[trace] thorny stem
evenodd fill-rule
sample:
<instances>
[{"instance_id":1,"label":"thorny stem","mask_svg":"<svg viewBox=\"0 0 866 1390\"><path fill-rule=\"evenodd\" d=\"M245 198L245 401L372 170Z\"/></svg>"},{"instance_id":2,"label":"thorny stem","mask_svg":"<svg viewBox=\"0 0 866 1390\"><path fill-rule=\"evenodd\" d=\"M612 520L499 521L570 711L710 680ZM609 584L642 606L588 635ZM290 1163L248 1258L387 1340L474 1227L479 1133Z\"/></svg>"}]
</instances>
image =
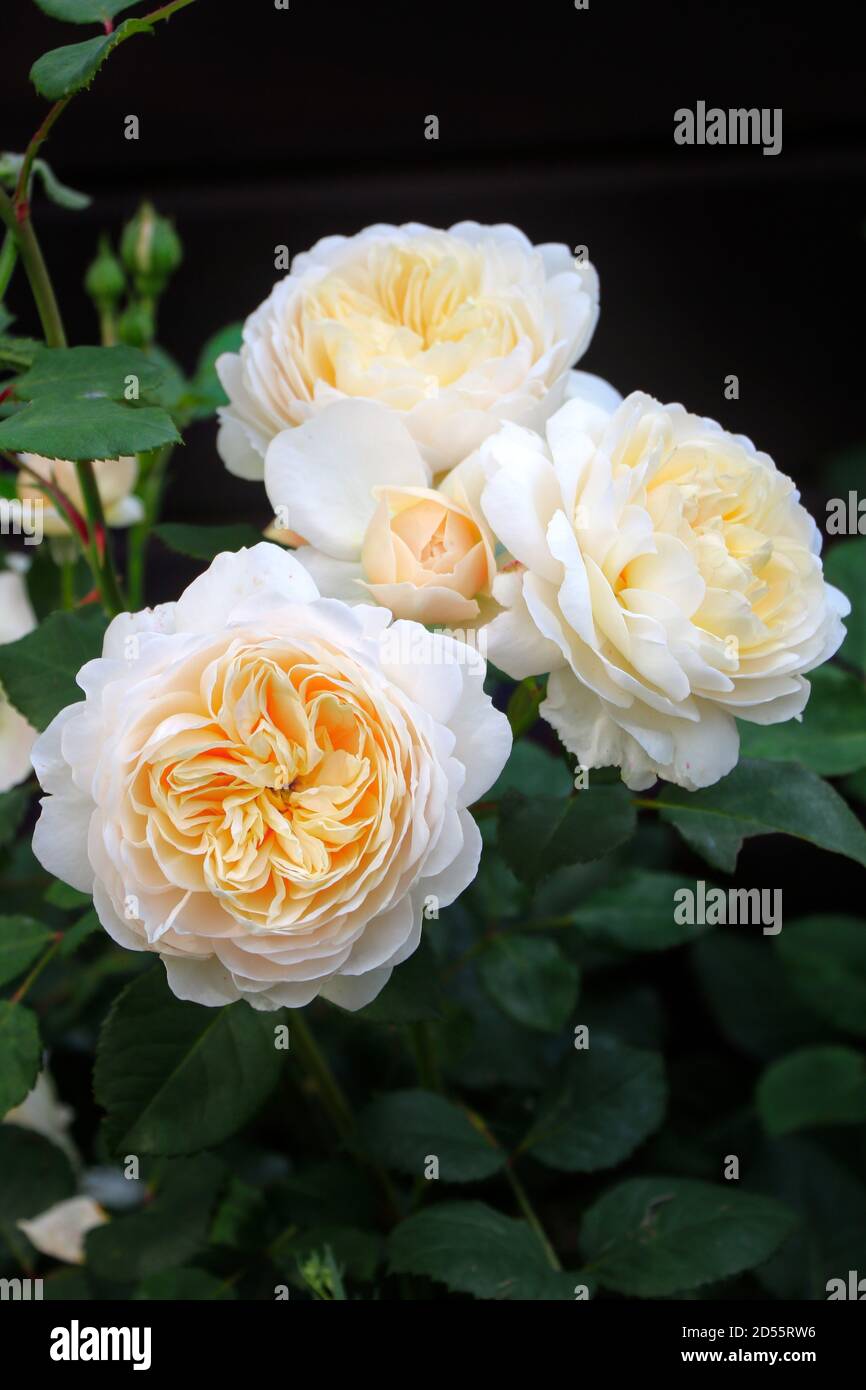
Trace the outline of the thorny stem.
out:
<instances>
[{"instance_id":1,"label":"thorny stem","mask_svg":"<svg viewBox=\"0 0 866 1390\"><path fill-rule=\"evenodd\" d=\"M26 206L23 217L16 211L4 190L0 189L0 217L14 237L31 289L47 345L52 348L65 348L67 341L62 319L50 276ZM88 527L88 557L105 609L113 617L125 607L112 563L102 505L91 461L76 461L76 473L84 501Z\"/></svg>"},{"instance_id":2,"label":"thorny stem","mask_svg":"<svg viewBox=\"0 0 866 1390\"><path fill-rule=\"evenodd\" d=\"M553 1270L561 1272L562 1267L552 1245L521 1181L513 1170L513 1155L504 1167L503 1173L511 1188L520 1209L537 1238L548 1262ZM498 1147L497 1142L483 1118L473 1110L472 1118L477 1128L492 1145Z\"/></svg>"},{"instance_id":3,"label":"thorny stem","mask_svg":"<svg viewBox=\"0 0 866 1390\"><path fill-rule=\"evenodd\" d=\"M133 526L128 534L127 551L128 589L130 605L134 611L141 607L144 600L145 563L150 532L158 517L165 481L167 467L173 451L173 445L166 445L149 455L140 455L142 470L140 482L140 493L145 509L142 521ZM149 466L144 462L149 459Z\"/></svg>"},{"instance_id":4,"label":"thorny stem","mask_svg":"<svg viewBox=\"0 0 866 1390\"><path fill-rule=\"evenodd\" d=\"M416 1063L420 1083L423 1088L435 1092L442 1092L442 1083L429 1022L421 1020L408 1025L408 1031Z\"/></svg>"},{"instance_id":5,"label":"thorny stem","mask_svg":"<svg viewBox=\"0 0 866 1390\"><path fill-rule=\"evenodd\" d=\"M77 93L72 93L55 102L28 144L19 173L14 196L15 211L19 221L23 221L29 214L29 190L33 164L39 150L46 140L59 117ZM175 13L191 4L195 0L173 0L142 18L143 23L150 24L169 19ZM118 45L132 35L120 34ZM106 26L106 34L114 30L109 22Z\"/></svg>"},{"instance_id":6,"label":"thorny stem","mask_svg":"<svg viewBox=\"0 0 866 1390\"><path fill-rule=\"evenodd\" d=\"M554 1271L561 1272L562 1267L554 1249L533 1207L521 1181L509 1163L505 1165L504 1174L511 1188L517 1202L527 1222L535 1234L543 1250L549 1265Z\"/></svg>"},{"instance_id":7,"label":"thorny stem","mask_svg":"<svg viewBox=\"0 0 866 1390\"><path fill-rule=\"evenodd\" d=\"M0 218L13 238L29 281L47 345L51 347L66 347L66 335L53 287L30 217L29 196L33 165L38 152L50 134L57 120L72 99L73 93L53 104L29 143L20 169L13 203L0 188ZM88 556L104 607L110 616L114 616L125 607L112 562L102 505L90 460L76 462L76 471L85 504L89 537ZM192 4L195 0L171 0L142 18L148 25L169 19L172 15ZM126 35L121 35L118 42L123 42Z\"/></svg>"},{"instance_id":8,"label":"thorny stem","mask_svg":"<svg viewBox=\"0 0 866 1390\"><path fill-rule=\"evenodd\" d=\"M25 153L19 173L14 195L15 208L20 221L23 219L23 213L27 210L29 203L31 172L34 161L39 149L48 137L53 126L71 99L71 95L56 101L49 110L44 120L31 139Z\"/></svg>"},{"instance_id":9,"label":"thorny stem","mask_svg":"<svg viewBox=\"0 0 866 1390\"><path fill-rule=\"evenodd\" d=\"M62 933L58 932L51 944L23 982L11 997L12 1004L17 1004L21 1002L44 969L50 962L59 949L62 942Z\"/></svg>"},{"instance_id":10,"label":"thorny stem","mask_svg":"<svg viewBox=\"0 0 866 1390\"><path fill-rule=\"evenodd\" d=\"M61 316L48 271L27 211L23 217L19 215L5 191L0 187L0 217L14 237L25 270L27 274L47 345L51 347L66 347L66 339Z\"/></svg>"},{"instance_id":11,"label":"thorny stem","mask_svg":"<svg viewBox=\"0 0 866 1390\"><path fill-rule=\"evenodd\" d=\"M24 221L29 215L29 202L32 168L39 150L47 139L57 120L77 93L73 92L54 103L28 144L19 173L14 196L15 213L19 221ZM143 17L142 22L148 24L168 19L177 11L191 4L194 0L174 0ZM117 46L132 35L121 34L117 42ZM106 33L112 33L112 27L109 23L106 27Z\"/></svg>"},{"instance_id":12,"label":"thorny stem","mask_svg":"<svg viewBox=\"0 0 866 1390\"><path fill-rule=\"evenodd\" d=\"M73 609L75 605L75 568L74 563L68 560L63 560L59 566L60 574L60 584L61 606L63 610L68 611Z\"/></svg>"},{"instance_id":13,"label":"thorny stem","mask_svg":"<svg viewBox=\"0 0 866 1390\"><path fill-rule=\"evenodd\" d=\"M1 302L13 274L18 257L18 249L14 234L11 230L7 230L0 251L0 300Z\"/></svg>"},{"instance_id":14,"label":"thorny stem","mask_svg":"<svg viewBox=\"0 0 866 1390\"><path fill-rule=\"evenodd\" d=\"M298 1009L293 1016L290 1028L290 1035L297 1044L305 1065L314 1081L321 1101L337 1131L344 1140L351 1141L354 1129L354 1118L348 1101L327 1060L317 1044L307 1023Z\"/></svg>"},{"instance_id":15,"label":"thorny stem","mask_svg":"<svg viewBox=\"0 0 866 1390\"><path fill-rule=\"evenodd\" d=\"M399 1203L396 1191L387 1173L364 1153L358 1144L355 1132L355 1118L350 1105L326 1058L320 1049L300 1009L292 1010L292 1020L290 1024L290 1036L294 1041L306 1067L315 1084L318 1095L335 1128L351 1153L368 1167L380 1184L388 1206L390 1219L395 1222L399 1217Z\"/></svg>"},{"instance_id":16,"label":"thorny stem","mask_svg":"<svg viewBox=\"0 0 866 1390\"><path fill-rule=\"evenodd\" d=\"M0 188L0 217L13 237L29 282L47 345L51 348L65 348L67 341L62 319L50 276L26 206L16 209L4 191ZM75 467L84 502L88 526L88 558L104 605L110 616L115 616L124 606L111 560L102 505L91 461L77 461Z\"/></svg>"}]
</instances>

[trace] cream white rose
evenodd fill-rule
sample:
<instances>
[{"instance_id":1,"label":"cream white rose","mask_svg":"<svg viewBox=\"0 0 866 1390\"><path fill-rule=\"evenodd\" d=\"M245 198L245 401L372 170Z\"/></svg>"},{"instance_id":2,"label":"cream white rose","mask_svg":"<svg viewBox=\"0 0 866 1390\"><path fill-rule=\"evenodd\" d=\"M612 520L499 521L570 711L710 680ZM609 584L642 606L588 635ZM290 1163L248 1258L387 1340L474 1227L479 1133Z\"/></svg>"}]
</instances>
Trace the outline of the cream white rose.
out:
<instances>
[{"instance_id":1,"label":"cream white rose","mask_svg":"<svg viewBox=\"0 0 866 1390\"><path fill-rule=\"evenodd\" d=\"M319 994L352 1010L369 1002L419 943L425 903L446 907L477 873L481 836L466 808L492 784L507 759L511 741L507 720L494 709L462 644L411 623L392 624L385 609L322 599L307 571L281 547L266 543L219 557L174 603L115 619L107 629L102 656L78 673L85 700L62 711L36 743L33 762L46 793L34 837L34 852L48 871L92 896L101 923L121 946L160 953L177 996L216 1006L244 997L257 1009L302 1006Z\"/></svg>"},{"instance_id":2,"label":"cream white rose","mask_svg":"<svg viewBox=\"0 0 866 1390\"><path fill-rule=\"evenodd\" d=\"M39 486L40 480L54 484L82 516L86 512L74 462L28 453L21 453L18 457L22 466L17 487L19 498L23 501L41 501L43 530L48 537L61 537L70 535L70 527L65 517L52 500ZM128 527L140 521L144 514L143 502L132 493L137 481L138 467L135 456L124 456L116 459L94 461L92 466L107 525L114 527Z\"/></svg>"},{"instance_id":3,"label":"cream white rose","mask_svg":"<svg viewBox=\"0 0 866 1390\"><path fill-rule=\"evenodd\" d=\"M0 685L0 794L26 779L31 773L30 753L36 734L31 725L7 700ZM0 571L0 645L15 641L34 630L36 622L23 577L16 571L7 569Z\"/></svg>"},{"instance_id":4,"label":"cream white rose","mask_svg":"<svg viewBox=\"0 0 866 1390\"><path fill-rule=\"evenodd\" d=\"M546 425L546 439L508 425L481 450L489 480L481 501L489 523L514 560L496 580L493 595L507 608L487 628L489 658L514 678L551 671L547 697L540 711L584 766L618 765L628 786L643 789L660 777L692 790L713 783L735 767L739 744L735 717L766 725L800 716L810 692L805 674L835 653L845 633L840 619L850 610L846 598L823 579L819 533L791 481L745 437L729 435L716 424L636 392L611 411L610 398L597 392L568 402Z\"/></svg>"},{"instance_id":5,"label":"cream white rose","mask_svg":"<svg viewBox=\"0 0 866 1390\"><path fill-rule=\"evenodd\" d=\"M464 222L444 231L417 224L371 226L353 237L329 236L293 259L291 271L245 323L241 353L221 355L216 367L230 403L220 413L219 451L231 473L261 480L267 446L284 429L301 425L335 402L348 397L376 401L401 416L418 445L430 476L455 466L506 419L537 428L561 400L567 371L585 350L598 318L598 279L591 264L578 265L568 248L560 243L535 246L515 227Z\"/></svg>"},{"instance_id":6,"label":"cream white rose","mask_svg":"<svg viewBox=\"0 0 866 1390\"><path fill-rule=\"evenodd\" d=\"M483 479L476 455L451 471L438 490L426 487L426 466L404 422L379 405L368 402L338 402L327 412L297 429L282 432L270 445L267 456L267 488L275 514L287 517L289 526L311 543L301 545L295 556L312 574L321 592L354 603L373 598L397 616L436 626L472 622L480 616L478 597L488 595L496 570L493 539L477 504Z\"/></svg>"}]
</instances>

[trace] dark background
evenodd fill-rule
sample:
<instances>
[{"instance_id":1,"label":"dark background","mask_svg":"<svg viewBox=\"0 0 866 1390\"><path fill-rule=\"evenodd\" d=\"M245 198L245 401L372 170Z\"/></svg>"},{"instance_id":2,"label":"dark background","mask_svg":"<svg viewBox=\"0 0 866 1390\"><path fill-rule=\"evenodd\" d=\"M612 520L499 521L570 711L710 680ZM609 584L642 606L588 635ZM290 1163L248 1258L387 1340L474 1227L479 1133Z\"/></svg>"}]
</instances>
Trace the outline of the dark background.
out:
<instances>
[{"instance_id":1,"label":"dark background","mask_svg":"<svg viewBox=\"0 0 866 1390\"><path fill-rule=\"evenodd\" d=\"M834 454L863 442L863 308L866 303L866 102L863 90L863 48L853 6L600 0L577 12L571 0L543 0L512 7L495 3L340 4L301 0L278 12L272 0L199 0L165 25L122 46L64 115L43 153L64 179L94 195L92 209L75 215L43 202L36 215L73 341L93 341L96 326L80 283L100 229L117 230L143 193L177 220L187 254L162 313L159 336L188 368L208 334L253 310L274 283L274 245L300 252L324 234L353 232L374 221L422 220L443 227L463 218L515 222L534 240L586 244L601 276L602 316L583 366L610 378L624 391L640 387L751 435L802 487L823 516L822 470ZM4 0L0 148L22 149L46 108L26 79L30 65L44 50L97 32L49 20L30 0ZM172 518L266 517L262 489L229 478L215 452L213 426L196 426L176 466L167 507ZM702 100L711 105L783 108L783 152L768 158L756 147L680 147L673 142L674 110ZM140 141L123 138L127 114L140 117ZM740 400L723 399L727 374L739 376ZM439 141L423 138L428 114L440 117ZM30 313L20 282L10 298L23 317Z\"/></svg>"},{"instance_id":2,"label":"dark background","mask_svg":"<svg viewBox=\"0 0 866 1390\"><path fill-rule=\"evenodd\" d=\"M341 4L296 0L279 12L271 0L200 0L167 23L121 47L64 115L43 152L62 178L95 198L90 210L74 215L41 200L35 215L73 342L94 341L97 327L80 283L101 229L116 233L144 194L178 222L186 257L161 311L160 340L190 370L206 337L255 308L274 284L274 246L286 243L292 254L335 232L351 233L375 221L421 220L443 227L463 218L516 223L534 240L586 244L602 278L602 319L581 366L610 378L623 392L639 387L747 433L799 482L812 511L823 521L826 498L855 483L866 435L863 404L863 311L866 304L866 121L862 41L853 6L598 0L577 12L571 0L544 0L513 7L492 3ZM262 487L231 478L216 453L213 421L194 425L175 459L164 515L173 521L270 520ZM0 148L22 149L46 110L26 78L32 60L51 47L90 36L91 30L52 22L29 0L5 0ZM702 100L712 105L783 108L783 152L768 158L756 147L680 147L673 141L674 111ZM798 908L827 907L826 856L776 836L746 845L739 880L787 883L799 870ZM157 545L151 551L151 600L173 597L197 567ZM860 904L860 874L837 858L832 900ZM25 327L36 329L20 276L9 299ZM124 117L139 116L140 141L124 139ZM724 400L724 378L739 376L740 400ZM424 139L425 116L439 116L440 140Z\"/></svg>"}]
</instances>

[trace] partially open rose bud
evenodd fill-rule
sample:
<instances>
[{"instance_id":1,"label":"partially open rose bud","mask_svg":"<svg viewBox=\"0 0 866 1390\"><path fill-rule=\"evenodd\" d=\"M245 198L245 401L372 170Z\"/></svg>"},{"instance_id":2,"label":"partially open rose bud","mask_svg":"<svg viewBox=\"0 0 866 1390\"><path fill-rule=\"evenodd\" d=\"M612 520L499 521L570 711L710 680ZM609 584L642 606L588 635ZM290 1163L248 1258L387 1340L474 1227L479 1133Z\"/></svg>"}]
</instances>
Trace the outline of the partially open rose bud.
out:
<instances>
[{"instance_id":1,"label":"partially open rose bud","mask_svg":"<svg viewBox=\"0 0 866 1390\"><path fill-rule=\"evenodd\" d=\"M18 459L23 468L18 477L17 490L21 501L42 501L43 534L50 537L62 537L70 534L70 527L49 496L39 486L40 480L53 484L72 504L79 513L84 514L85 509L74 462L67 460L49 459L37 454L21 453ZM107 524L113 527L127 527L143 519L143 503L132 492L137 480L138 466L135 456L125 456L117 459L94 461L93 468Z\"/></svg>"},{"instance_id":2,"label":"partially open rose bud","mask_svg":"<svg viewBox=\"0 0 866 1390\"><path fill-rule=\"evenodd\" d=\"M484 477L476 452L451 471L438 489L430 489L422 456L404 423L380 405L364 401L341 401L305 424L280 434L268 450L268 492L276 513L306 539L295 555L313 576L322 593L352 603L366 602L369 594L398 617L434 626L479 619L479 596L489 596L495 572L493 537L479 506Z\"/></svg>"},{"instance_id":3,"label":"partially open rose bud","mask_svg":"<svg viewBox=\"0 0 866 1390\"><path fill-rule=\"evenodd\" d=\"M374 488L379 504L365 535L361 558L362 580L377 601L401 616L431 625L475 619L480 611L475 596L489 588L495 574L495 563L491 544L472 515L443 494L426 488Z\"/></svg>"}]
</instances>

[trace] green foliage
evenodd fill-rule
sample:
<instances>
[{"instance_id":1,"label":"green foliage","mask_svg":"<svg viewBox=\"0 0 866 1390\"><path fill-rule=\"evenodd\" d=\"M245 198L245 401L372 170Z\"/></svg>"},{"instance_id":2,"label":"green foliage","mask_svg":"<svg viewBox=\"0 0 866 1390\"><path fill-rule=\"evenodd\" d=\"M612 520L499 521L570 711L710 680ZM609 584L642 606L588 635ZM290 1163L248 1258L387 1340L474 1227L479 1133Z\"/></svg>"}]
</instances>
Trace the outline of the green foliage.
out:
<instances>
[{"instance_id":1,"label":"green foliage","mask_svg":"<svg viewBox=\"0 0 866 1390\"><path fill-rule=\"evenodd\" d=\"M234 551L257 544L262 540L261 532L251 525L242 523L208 526L198 526L174 523L164 523L154 527L154 533L169 549L209 563L218 554L225 551Z\"/></svg>"},{"instance_id":2,"label":"green foliage","mask_svg":"<svg viewBox=\"0 0 866 1390\"><path fill-rule=\"evenodd\" d=\"M590 1037L590 1047L571 1051L561 1079L541 1103L539 1114L521 1147L547 1166L569 1172L589 1172L614 1166L624 1161L662 1123L666 1102L666 1086L662 1058L658 1053L630 1047L610 1039Z\"/></svg>"},{"instance_id":3,"label":"green foliage","mask_svg":"<svg viewBox=\"0 0 866 1390\"><path fill-rule=\"evenodd\" d=\"M378 1236L351 1226L323 1225L299 1232L280 1244L274 1258L275 1267L288 1279L315 1292L318 1297L346 1297L345 1293L340 1294L343 1274L354 1280L370 1282L381 1262L383 1241Z\"/></svg>"},{"instance_id":4,"label":"green foliage","mask_svg":"<svg viewBox=\"0 0 866 1390\"><path fill-rule=\"evenodd\" d=\"M107 1281L126 1283L144 1280L163 1271L185 1266L205 1244L212 1210L226 1176L225 1163L211 1155L205 1154L193 1158L175 1159L166 1167L152 1199L142 1210L114 1217L112 1221L91 1231L86 1238L87 1265L94 1275Z\"/></svg>"},{"instance_id":5,"label":"green foliage","mask_svg":"<svg viewBox=\"0 0 866 1390\"><path fill-rule=\"evenodd\" d=\"M472 1113L433 1093L421 1090L394 1091L373 1102L360 1118L360 1132L366 1147L383 1164L416 1177L424 1176L428 1157L433 1154L439 1161L438 1179L445 1182L464 1182L482 1180L499 1171L508 1156L479 1125Z\"/></svg>"},{"instance_id":6,"label":"green foliage","mask_svg":"<svg viewBox=\"0 0 866 1390\"><path fill-rule=\"evenodd\" d=\"M561 866L591 861L615 849L633 834L636 827L636 811L626 787L618 784L611 786L592 786L571 797L527 797L513 790L507 792L501 803L499 825L499 843L509 865L521 881L532 884Z\"/></svg>"},{"instance_id":7,"label":"green foliage","mask_svg":"<svg viewBox=\"0 0 866 1390\"><path fill-rule=\"evenodd\" d=\"M31 366L43 345L37 340L9 335L2 331L0 335L0 366L16 371L23 371ZM11 319L7 319L7 326Z\"/></svg>"},{"instance_id":8,"label":"green foliage","mask_svg":"<svg viewBox=\"0 0 866 1390\"><path fill-rule=\"evenodd\" d=\"M837 1028L862 1037L866 1036L866 923L849 917L827 915L804 919L788 924L774 942L792 988L812 1012Z\"/></svg>"},{"instance_id":9,"label":"green foliage","mask_svg":"<svg viewBox=\"0 0 866 1390\"><path fill-rule=\"evenodd\" d=\"M219 407L228 404L228 400L217 375L215 365L218 358L222 353L239 351L242 343L242 324L232 324L222 329L208 340L201 351L193 381L193 386L197 400L194 418L206 418L213 415Z\"/></svg>"},{"instance_id":10,"label":"green foliage","mask_svg":"<svg viewBox=\"0 0 866 1390\"><path fill-rule=\"evenodd\" d=\"M866 602L863 597L866 584L866 538L857 538L834 543L830 548L824 560L824 571L826 579L841 590L851 602L852 611L845 620L846 638L838 654L841 659L862 672L866 672Z\"/></svg>"},{"instance_id":11,"label":"green foliage","mask_svg":"<svg viewBox=\"0 0 866 1390\"><path fill-rule=\"evenodd\" d=\"M23 916L0 917L0 985L4 985L24 972L46 948L53 938L53 933L41 923Z\"/></svg>"},{"instance_id":12,"label":"green foliage","mask_svg":"<svg viewBox=\"0 0 866 1390\"><path fill-rule=\"evenodd\" d=\"M758 1085L756 1100L763 1124L770 1135L778 1136L813 1127L841 1124L860 1124L866 1122L866 1058L851 1048L840 1046L803 1048L773 1063L763 1074Z\"/></svg>"},{"instance_id":13,"label":"green foliage","mask_svg":"<svg viewBox=\"0 0 866 1390\"><path fill-rule=\"evenodd\" d=\"M74 1195L76 1183L69 1161L62 1151L42 1135L13 1123L0 1124L0 1255L8 1254L20 1264L29 1264L29 1243L16 1224L20 1220L33 1218L51 1206Z\"/></svg>"},{"instance_id":14,"label":"green foliage","mask_svg":"<svg viewBox=\"0 0 866 1390\"><path fill-rule=\"evenodd\" d=\"M514 744L508 760L499 778L488 794L488 800L499 801L509 789L528 797L568 797L572 791L573 783L564 761L554 756L538 744L528 740L522 739Z\"/></svg>"},{"instance_id":15,"label":"green foliage","mask_svg":"<svg viewBox=\"0 0 866 1390\"><path fill-rule=\"evenodd\" d=\"M866 765L866 693L862 681L838 667L826 666L811 674L811 694L801 723L794 720L764 727L743 722L739 724L742 754L751 758L765 758L783 761L793 760L823 776L836 776L857 771Z\"/></svg>"},{"instance_id":16,"label":"green foliage","mask_svg":"<svg viewBox=\"0 0 866 1390\"><path fill-rule=\"evenodd\" d=\"M572 916L573 923L594 940L637 952L665 950L695 940L709 928L703 925L678 924L674 919L674 893L683 887L683 880L677 875L649 870L630 870L618 876L615 882L600 888L579 904Z\"/></svg>"},{"instance_id":17,"label":"green foliage","mask_svg":"<svg viewBox=\"0 0 866 1390\"><path fill-rule=\"evenodd\" d=\"M88 905L91 901L90 896L58 881L53 881L44 896L44 901L50 905L55 906L63 910L70 910Z\"/></svg>"},{"instance_id":18,"label":"green foliage","mask_svg":"<svg viewBox=\"0 0 866 1390\"><path fill-rule=\"evenodd\" d=\"M111 33L53 50L40 57L31 67L30 78L39 95L49 101L55 102L72 96L90 85L97 73L114 49L122 42L136 34L152 32L152 26L144 20L128 19Z\"/></svg>"},{"instance_id":19,"label":"green foliage","mask_svg":"<svg viewBox=\"0 0 866 1390\"><path fill-rule=\"evenodd\" d=\"M725 933L712 935L696 945L693 958L698 978L721 1033L732 1047L760 1058L775 1057L787 1050L825 1035L827 1030L805 1009L793 990L776 955L764 943L731 932L729 928Z\"/></svg>"},{"instance_id":20,"label":"green foliage","mask_svg":"<svg viewBox=\"0 0 866 1390\"><path fill-rule=\"evenodd\" d=\"M164 370L151 358L132 347L90 347L56 348L38 347L28 368L14 383L14 399L28 403L0 424L0 449L36 453L49 457L74 460L112 459L158 448L165 444L182 442L168 413L152 402L164 378Z\"/></svg>"},{"instance_id":21,"label":"green foliage","mask_svg":"<svg viewBox=\"0 0 866 1390\"><path fill-rule=\"evenodd\" d=\"M545 691L545 684L534 677L528 677L517 686L510 697L506 711L515 741L519 739L537 722L539 707L544 697Z\"/></svg>"},{"instance_id":22,"label":"green foliage","mask_svg":"<svg viewBox=\"0 0 866 1390\"><path fill-rule=\"evenodd\" d=\"M866 866L866 831L835 790L806 768L794 763L743 759L727 777L710 787L690 793L666 783L654 801L664 819L672 823L695 852L701 855L713 868L733 873L744 838L776 832L792 835Z\"/></svg>"},{"instance_id":23,"label":"green foliage","mask_svg":"<svg viewBox=\"0 0 866 1390\"><path fill-rule=\"evenodd\" d=\"M133 1296L134 1300L151 1301L220 1301L235 1299L234 1290L216 1276L194 1266L161 1270L144 1278Z\"/></svg>"},{"instance_id":24,"label":"green foliage","mask_svg":"<svg viewBox=\"0 0 866 1390\"><path fill-rule=\"evenodd\" d=\"M20 786L0 794L0 847L7 845L14 839L28 806L29 800L29 794L25 786Z\"/></svg>"},{"instance_id":25,"label":"green foliage","mask_svg":"<svg viewBox=\"0 0 866 1390\"><path fill-rule=\"evenodd\" d=\"M118 14L140 2L140 0L35 0L41 11L54 18L73 23L103 23L114 19Z\"/></svg>"},{"instance_id":26,"label":"green foliage","mask_svg":"<svg viewBox=\"0 0 866 1390\"><path fill-rule=\"evenodd\" d=\"M82 699L83 694L75 679L83 664L101 653L106 620L100 610L91 609L81 613L55 613L30 633L17 641L0 646L0 681L9 700L37 730L44 729L61 709Z\"/></svg>"},{"instance_id":27,"label":"green foliage","mask_svg":"<svg viewBox=\"0 0 866 1390\"><path fill-rule=\"evenodd\" d=\"M419 948L391 977L381 994L355 1016L375 1023L390 1024L406 1024L440 1018L442 1007L442 995L435 961L427 939L423 935Z\"/></svg>"},{"instance_id":28,"label":"green foliage","mask_svg":"<svg viewBox=\"0 0 866 1390\"><path fill-rule=\"evenodd\" d=\"M72 211L79 211L89 206L92 201L89 196L65 185L55 174L45 160L36 157L31 166L33 178L40 182L47 197L57 205ZM9 190L14 190L25 157L7 152L0 156L0 183L4 183Z\"/></svg>"},{"instance_id":29,"label":"green foliage","mask_svg":"<svg viewBox=\"0 0 866 1390\"><path fill-rule=\"evenodd\" d=\"M39 1068L41 1047L37 1018L23 1003L3 1000L0 1004L0 1114L4 1114L21 1103L35 1084Z\"/></svg>"},{"instance_id":30,"label":"green foliage","mask_svg":"<svg viewBox=\"0 0 866 1390\"><path fill-rule=\"evenodd\" d=\"M846 1166L810 1139L796 1137L765 1142L748 1172L749 1184L758 1190L781 1199L799 1218L796 1228L776 1253L756 1270L756 1276L766 1291L778 1299L827 1299L827 1281L851 1269L862 1268L863 1251L866 1247L866 1189Z\"/></svg>"},{"instance_id":31,"label":"green foliage","mask_svg":"<svg viewBox=\"0 0 866 1390\"><path fill-rule=\"evenodd\" d=\"M769 1258L793 1228L796 1216L778 1202L727 1187L672 1176L631 1179L607 1191L588 1211L581 1226L581 1248L595 1275L604 1287L632 1297L651 1298L679 1295L754 1268Z\"/></svg>"},{"instance_id":32,"label":"green foliage","mask_svg":"<svg viewBox=\"0 0 866 1390\"><path fill-rule=\"evenodd\" d=\"M541 936L511 932L496 937L480 958L479 971L481 980L491 998L505 1014L519 1024L546 1032L559 1033L568 1020L576 1004L580 976L578 967L565 956L554 941Z\"/></svg>"},{"instance_id":33,"label":"green foliage","mask_svg":"<svg viewBox=\"0 0 866 1390\"><path fill-rule=\"evenodd\" d=\"M276 1016L256 1013L244 1002L218 1009L204 1009L177 999L169 989L160 965L129 985L117 998L100 1034L93 1079L96 1097L107 1111L106 1135L113 1152L173 1155L195 1152L217 1144L245 1124L264 1101L278 1078L282 1053L275 1048Z\"/></svg>"},{"instance_id":34,"label":"green foliage","mask_svg":"<svg viewBox=\"0 0 866 1390\"><path fill-rule=\"evenodd\" d=\"M394 1271L427 1276L455 1291L493 1300L572 1299L577 1276L554 1272L546 1263L534 1235L525 1222L508 1218L480 1201L439 1204L408 1218L395 1229L389 1241L390 1268Z\"/></svg>"}]
</instances>

